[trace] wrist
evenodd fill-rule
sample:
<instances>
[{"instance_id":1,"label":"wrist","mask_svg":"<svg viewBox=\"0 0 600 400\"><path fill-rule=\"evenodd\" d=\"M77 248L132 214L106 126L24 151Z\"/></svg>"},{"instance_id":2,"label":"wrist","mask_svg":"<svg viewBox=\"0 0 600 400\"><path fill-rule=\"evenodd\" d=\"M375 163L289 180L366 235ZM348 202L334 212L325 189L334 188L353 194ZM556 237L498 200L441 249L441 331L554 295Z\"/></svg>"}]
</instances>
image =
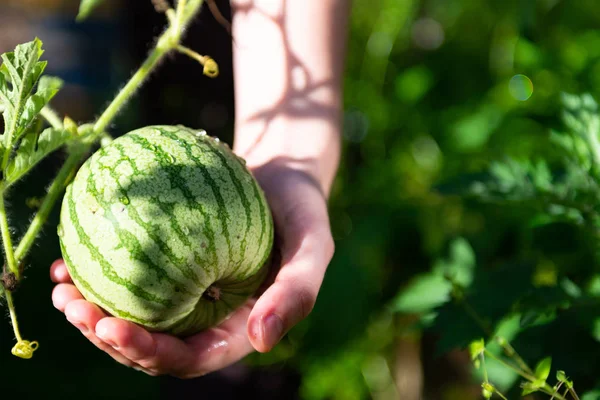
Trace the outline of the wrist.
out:
<instances>
[{"instance_id":1,"label":"wrist","mask_svg":"<svg viewBox=\"0 0 600 400\"><path fill-rule=\"evenodd\" d=\"M245 159L248 167L252 170L271 170L265 166L271 165L276 166L273 170L278 171L291 170L300 171L309 175L319 183L326 197L328 195L339 164L341 150L340 135L341 126L337 111L327 118L291 118L284 116L274 118L268 123L241 122L237 124L233 150L240 156Z\"/></svg>"}]
</instances>

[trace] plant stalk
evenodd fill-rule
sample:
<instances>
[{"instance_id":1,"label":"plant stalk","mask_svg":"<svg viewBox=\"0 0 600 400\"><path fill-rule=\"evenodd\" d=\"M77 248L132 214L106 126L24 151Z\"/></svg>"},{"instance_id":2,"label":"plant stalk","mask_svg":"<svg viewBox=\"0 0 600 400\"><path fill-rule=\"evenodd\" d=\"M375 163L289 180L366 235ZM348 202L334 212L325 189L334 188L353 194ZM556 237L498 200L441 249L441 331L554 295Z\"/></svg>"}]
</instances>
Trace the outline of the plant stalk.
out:
<instances>
[{"instance_id":1,"label":"plant stalk","mask_svg":"<svg viewBox=\"0 0 600 400\"><path fill-rule=\"evenodd\" d=\"M162 58L171 48L163 48L155 47L151 52L140 68L118 94L99 118L96 122L93 129L98 134L103 133L114 118L115 118L119 111L142 84L149 74L157 65ZM170 29L164 33L170 35Z\"/></svg>"},{"instance_id":2,"label":"plant stalk","mask_svg":"<svg viewBox=\"0 0 600 400\"><path fill-rule=\"evenodd\" d=\"M94 125L91 140L87 140L73 147L65 163L61 168L52 183L40 207L28 229L15 251L12 244L4 200L4 188L0 188L0 227L7 265L9 269L19 281L20 272L16 261L26 256L47 219L55 204L65 188L69 179L73 176L80 161L95 142L100 139L106 144L111 138L105 131L120 110L133 95L166 54L177 47L183 32L193 16L201 7L203 0L195 0L186 12L186 0L178 3L176 22L170 21L170 25L159 38L156 45L142 65L118 94L99 118ZM17 342L12 351L13 355L27 359L32 357L33 353L38 347L38 342L30 342L22 339L19 330L12 294L9 290L5 290L10 315ZM41 111L41 115L55 128L62 129L63 124L58 115L48 107ZM6 165L10 148L10 142L2 159L2 168ZM15 126L10 126L7 141L12 139L11 135L14 130Z\"/></svg>"},{"instance_id":3,"label":"plant stalk","mask_svg":"<svg viewBox=\"0 0 600 400\"><path fill-rule=\"evenodd\" d=\"M95 123L93 129L95 135L92 142L101 139L105 145L110 142L111 138L105 131L108 126L116 116L120 110L134 94L148 76L156 67L164 56L179 45L177 41L172 40L175 25L171 25L160 37L156 45L142 65L131 78ZM66 186L66 182L73 173L81 158L90 148L91 144L71 153L57 175L27 231L16 249L16 258L21 259L26 256L46 221L56 202ZM186 1L178 3L178 19L181 19L177 34L179 38L182 31L191 18L186 19L183 11ZM47 112L49 118L43 116L53 125L61 120L58 117L54 118ZM200 1L196 11L200 8Z\"/></svg>"},{"instance_id":4,"label":"plant stalk","mask_svg":"<svg viewBox=\"0 0 600 400\"><path fill-rule=\"evenodd\" d=\"M8 223L5 207L4 192L0 192L0 227L7 266L10 272L14 274L17 280L20 278L20 272L16 261L10 233L10 229Z\"/></svg>"},{"instance_id":5,"label":"plant stalk","mask_svg":"<svg viewBox=\"0 0 600 400\"><path fill-rule=\"evenodd\" d=\"M44 106L40 112L40 114L53 128L57 129L61 129L63 128L63 124L58 114L54 110L47 106Z\"/></svg>"},{"instance_id":6,"label":"plant stalk","mask_svg":"<svg viewBox=\"0 0 600 400\"><path fill-rule=\"evenodd\" d=\"M531 369L516 351L507 341L504 341L504 342L500 344L503 349L508 356L515 360L520 367L521 368L529 374L533 375L534 373Z\"/></svg>"},{"instance_id":7,"label":"plant stalk","mask_svg":"<svg viewBox=\"0 0 600 400\"><path fill-rule=\"evenodd\" d=\"M11 321L13 328L15 336L18 342L22 342L23 339L22 339L18 325L18 321L17 321L15 309L12 297L12 293L6 289L5 294L9 310Z\"/></svg>"},{"instance_id":8,"label":"plant stalk","mask_svg":"<svg viewBox=\"0 0 600 400\"><path fill-rule=\"evenodd\" d=\"M525 372L521 370L515 366L507 362L496 356L491 352L486 349L484 351L487 356L493 359L501 364L519 375L523 378L531 382L535 382L537 379L536 377ZM557 400L566 400L566 398L558 394L554 394L551 387L546 383L545 386L539 389L543 391L547 394L551 395L555 395Z\"/></svg>"},{"instance_id":9,"label":"plant stalk","mask_svg":"<svg viewBox=\"0 0 600 400\"><path fill-rule=\"evenodd\" d=\"M180 0L177 7L176 18L175 23L172 22L168 29L159 37L157 44L140 67L114 99L103 113L98 119L93 127L93 131L98 135L105 131L119 111L142 85L144 81L166 55L178 46L182 33L191 19L186 16L184 12L187 2ZM194 15L200 8L202 1L199 1L193 13Z\"/></svg>"},{"instance_id":10,"label":"plant stalk","mask_svg":"<svg viewBox=\"0 0 600 400\"><path fill-rule=\"evenodd\" d=\"M27 231L21 240L15 252L16 259L21 260L25 257L31 248L37 236L41 230L53 208L55 203L63 192L69 178L74 172L82 157L88 150L90 146L82 146L76 150L72 151L63 165L51 185L38 211L34 217Z\"/></svg>"}]
</instances>

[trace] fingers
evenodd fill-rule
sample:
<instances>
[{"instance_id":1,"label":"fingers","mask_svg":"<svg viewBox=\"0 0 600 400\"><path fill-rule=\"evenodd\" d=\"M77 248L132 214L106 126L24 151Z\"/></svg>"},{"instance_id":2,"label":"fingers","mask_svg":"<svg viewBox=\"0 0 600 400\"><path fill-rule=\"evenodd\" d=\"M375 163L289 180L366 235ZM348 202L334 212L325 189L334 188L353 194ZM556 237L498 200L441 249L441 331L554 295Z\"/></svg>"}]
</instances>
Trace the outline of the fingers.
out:
<instances>
[{"instance_id":1,"label":"fingers","mask_svg":"<svg viewBox=\"0 0 600 400\"><path fill-rule=\"evenodd\" d=\"M52 281L56 283L72 283L72 281L65 264L63 259L59 259L54 261L50 268L50 276Z\"/></svg>"},{"instance_id":2,"label":"fingers","mask_svg":"<svg viewBox=\"0 0 600 400\"><path fill-rule=\"evenodd\" d=\"M55 307L62 312L64 312L67 304L75 300L82 300L83 297L76 287L72 284L66 283L61 283L56 286L53 290L52 295L52 300Z\"/></svg>"},{"instance_id":3,"label":"fingers","mask_svg":"<svg viewBox=\"0 0 600 400\"><path fill-rule=\"evenodd\" d=\"M278 343L283 335L296 324L308 316L314 305L328 265L333 255L334 245L329 226L326 203L321 192L308 182L295 182L293 187L288 189L286 196L289 200L273 207L274 212L279 212L277 216L279 232L282 238L282 266L274 282L259 299L249 318L248 325L248 335L253 346L257 351L268 352Z\"/></svg>"},{"instance_id":4,"label":"fingers","mask_svg":"<svg viewBox=\"0 0 600 400\"><path fill-rule=\"evenodd\" d=\"M215 371L234 363L252 351L252 348L245 333L245 324L250 311L250 305L246 305L234 313L231 318L216 328L210 329L185 340L181 340L170 335L158 333L150 333L144 329L132 323L115 318L104 318L99 321L96 327L96 335L115 351L119 352L122 356L148 370L163 374L168 374L181 378L191 378L201 376L209 372Z\"/></svg>"},{"instance_id":5,"label":"fingers","mask_svg":"<svg viewBox=\"0 0 600 400\"><path fill-rule=\"evenodd\" d=\"M114 359L122 364L131 367L139 367L138 365L125 357L103 341L95 334L95 330L97 323L106 317L106 314L97 306L84 300L77 299L69 302L66 306L64 310L65 315L68 321L78 328L85 337L97 347L107 353Z\"/></svg>"},{"instance_id":6,"label":"fingers","mask_svg":"<svg viewBox=\"0 0 600 400\"><path fill-rule=\"evenodd\" d=\"M151 375L168 374L182 378L193 378L231 365L254 350L246 334L246 323L254 302L252 300L238 310L218 327L203 332L184 341L170 335L157 333L150 333L136 324L106 315L98 306L86 301L76 287L71 283L59 283L53 290L52 299L56 308L65 313L68 320L81 331L84 336L100 349L122 364L145 372ZM51 279L56 282L70 281L63 262L59 260L51 266Z\"/></svg>"},{"instance_id":7,"label":"fingers","mask_svg":"<svg viewBox=\"0 0 600 400\"><path fill-rule=\"evenodd\" d=\"M100 320L96 327L96 334L104 343L123 357L155 375L164 374L178 375L184 370L184 366L189 364L190 350L188 346L178 338L164 334L152 334L136 324L116 318L111 317Z\"/></svg>"}]
</instances>

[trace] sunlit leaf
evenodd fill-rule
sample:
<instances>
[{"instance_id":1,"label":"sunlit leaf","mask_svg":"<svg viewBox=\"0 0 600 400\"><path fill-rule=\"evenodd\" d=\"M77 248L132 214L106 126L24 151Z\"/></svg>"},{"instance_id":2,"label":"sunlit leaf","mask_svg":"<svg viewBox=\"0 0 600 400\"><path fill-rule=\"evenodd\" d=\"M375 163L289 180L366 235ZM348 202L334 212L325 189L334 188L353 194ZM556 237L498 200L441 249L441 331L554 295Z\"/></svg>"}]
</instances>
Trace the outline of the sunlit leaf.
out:
<instances>
[{"instance_id":1,"label":"sunlit leaf","mask_svg":"<svg viewBox=\"0 0 600 400\"><path fill-rule=\"evenodd\" d=\"M423 274L413 279L409 285L401 290L393 302L393 310L397 312L412 313L419 313L427 311L440 305L450 300L450 293L452 288L452 284L440 274Z\"/></svg>"},{"instance_id":2,"label":"sunlit leaf","mask_svg":"<svg viewBox=\"0 0 600 400\"><path fill-rule=\"evenodd\" d=\"M448 259L440 259L433 267L431 272L419 275L412 280L406 287L402 288L393 302L393 310L398 312L413 313L420 313L432 310L450 300L454 282L465 287L471 285L475 263L475 256L471 247L466 240L459 238L452 242L450 246L450 253Z\"/></svg>"},{"instance_id":3,"label":"sunlit leaf","mask_svg":"<svg viewBox=\"0 0 600 400\"><path fill-rule=\"evenodd\" d=\"M49 154L62 146L72 137L68 131L59 129L47 128L42 133L32 132L24 137L19 146L15 157L11 160L6 169L5 178L9 185L17 181L35 166L39 162Z\"/></svg>"},{"instance_id":4,"label":"sunlit leaf","mask_svg":"<svg viewBox=\"0 0 600 400\"><path fill-rule=\"evenodd\" d=\"M545 382L547 379L550 373L552 363L552 359L551 357L547 357L543 359L536 365L535 370L535 376L540 380Z\"/></svg>"},{"instance_id":5,"label":"sunlit leaf","mask_svg":"<svg viewBox=\"0 0 600 400\"><path fill-rule=\"evenodd\" d=\"M469 351L471 358L471 360L474 360L478 358L485 350L485 343L484 339L477 339L479 340L472 341L469 345Z\"/></svg>"},{"instance_id":6,"label":"sunlit leaf","mask_svg":"<svg viewBox=\"0 0 600 400\"><path fill-rule=\"evenodd\" d=\"M3 113L5 129L4 144L6 148L11 147L14 141L18 139L33 121L39 111L59 89L50 85L45 85L40 92L32 94L34 88L45 68L46 62L38 61L43 53L41 41L37 37L34 41L23 44L17 46L14 52L4 53L1 58L3 62L0 68L1 75L0 82L0 99L5 107Z\"/></svg>"}]
</instances>

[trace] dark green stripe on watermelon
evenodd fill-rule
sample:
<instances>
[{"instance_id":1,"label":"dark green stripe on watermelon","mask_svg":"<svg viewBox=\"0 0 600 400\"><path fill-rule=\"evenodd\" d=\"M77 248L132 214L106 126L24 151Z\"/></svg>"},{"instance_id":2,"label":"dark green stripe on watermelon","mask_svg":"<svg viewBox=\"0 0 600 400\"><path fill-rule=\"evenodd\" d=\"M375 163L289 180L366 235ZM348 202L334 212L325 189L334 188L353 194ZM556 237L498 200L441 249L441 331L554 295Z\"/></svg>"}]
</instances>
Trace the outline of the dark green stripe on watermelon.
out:
<instances>
[{"instance_id":1,"label":"dark green stripe on watermelon","mask_svg":"<svg viewBox=\"0 0 600 400\"><path fill-rule=\"evenodd\" d=\"M127 207L128 214L138 225L142 226L151 239L156 243L159 248L166 256L173 265L187 278L200 285L200 281L197 275L187 263L187 260L177 257L169 246L160 236L155 233L157 227L144 221L139 214L135 207ZM115 167L103 166L101 162L102 158L97 161L101 166L109 172L110 176L114 179L123 195L127 197L130 196L120 184L116 171L117 164ZM136 176L140 176L141 173L133 161L126 157L121 146L115 146L119 151L122 158L118 161L127 163L133 169ZM174 217L169 219L174 222ZM105 206L109 206L107 203Z\"/></svg>"},{"instance_id":2,"label":"dark green stripe on watermelon","mask_svg":"<svg viewBox=\"0 0 600 400\"><path fill-rule=\"evenodd\" d=\"M233 263L233 253L228 226L228 222L230 218L224 199L217 184L202 161L194 155L190 144L179 138L174 134L163 129L157 129L165 136L173 140L181 147L185 150L186 154L196 165L199 169L205 181L211 189L212 192L218 205L218 218L221 223L222 229L222 233L226 241L228 248L229 263ZM159 150L156 151L160 153L160 158L169 157L169 155ZM133 138L138 138L147 142L146 139L136 135L132 135Z\"/></svg>"},{"instance_id":3,"label":"dark green stripe on watermelon","mask_svg":"<svg viewBox=\"0 0 600 400\"><path fill-rule=\"evenodd\" d=\"M233 169L219 149L215 148L211 143L211 139L203 141L200 140L197 142L203 144L209 148L213 154L216 154L222 164L226 169L233 184L240 198L246 217L246 227L243 238L240 243L240 258L235 270L231 273L235 274L239 269L245 258L247 243L247 239L248 233L252 226L251 210L251 206L244 190L243 184L237 177Z\"/></svg>"},{"instance_id":4,"label":"dark green stripe on watermelon","mask_svg":"<svg viewBox=\"0 0 600 400\"><path fill-rule=\"evenodd\" d=\"M135 316L128 312L118 309L115 304L94 290L90 284L84 280L77 270L74 263L71 260L68 254L64 249L62 241L60 244L63 255L63 258L66 264L69 268L69 272L74 281L83 286L83 288L97 298L105 306L109 308L111 312L116 316L127 319L140 324L148 324L158 322L160 322L160 319L156 320L144 319Z\"/></svg>"},{"instance_id":5,"label":"dark green stripe on watermelon","mask_svg":"<svg viewBox=\"0 0 600 400\"><path fill-rule=\"evenodd\" d=\"M80 224L75 207L75 203L73 198L69 196L68 203L70 218L81 242L90 252L92 259L101 265L103 275L108 279L114 283L124 287L136 296L148 301L159 304L166 307L173 307L172 301L152 294L130 281L119 276L109 262L103 256L96 246L93 244L83 228Z\"/></svg>"},{"instance_id":6,"label":"dark green stripe on watermelon","mask_svg":"<svg viewBox=\"0 0 600 400\"><path fill-rule=\"evenodd\" d=\"M180 174L182 169L180 166L173 165L169 154L165 152L158 146L152 144L145 138L135 134L129 134L127 137L143 148L151 152L165 170L169 176L170 181L172 185L182 191L187 201L189 207L198 211L204 218L203 231L209 242L207 249L211 254L214 263L218 262L218 258L216 252L215 235L213 230L207 213L202 204L196 202L186 183Z\"/></svg>"}]
</instances>

